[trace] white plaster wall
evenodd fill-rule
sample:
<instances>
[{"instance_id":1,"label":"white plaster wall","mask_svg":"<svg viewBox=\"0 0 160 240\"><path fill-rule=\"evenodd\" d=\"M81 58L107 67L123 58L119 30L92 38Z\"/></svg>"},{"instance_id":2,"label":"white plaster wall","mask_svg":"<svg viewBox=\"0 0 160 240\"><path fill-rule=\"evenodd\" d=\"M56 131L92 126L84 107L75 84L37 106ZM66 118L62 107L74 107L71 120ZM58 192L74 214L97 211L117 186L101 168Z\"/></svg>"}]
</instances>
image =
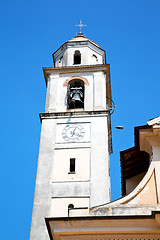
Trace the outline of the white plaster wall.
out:
<instances>
[{"instance_id":1,"label":"white plaster wall","mask_svg":"<svg viewBox=\"0 0 160 240\"><path fill-rule=\"evenodd\" d=\"M92 65L93 64L94 65L99 64L103 64L103 56L98 52L94 49L94 50L90 48L88 50L88 65ZM95 59L93 57L94 54L97 58L97 61L95 61Z\"/></svg>"},{"instance_id":2,"label":"white plaster wall","mask_svg":"<svg viewBox=\"0 0 160 240\"><path fill-rule=\"evenodd\" d=\"M59 79L59 75L57 74L53 74L55 75L51 75L50 78L49 76L50 82L49 86L47 86L47 96L48 102L46 112L52 111L52 112L56 111L56 110L58 106L58 100L59 102L58 95L58 89Z\"/></svg>"},{"instance_id":3,"label":"white plaster wall","mask_svg":"<svg viewBox=\"0 0 160 240\"><path fill-rule=\"evenodd\" d=\"M69 167L69 161L65 161L68 155L68 159L71 157L76 157L82 165L79 165L79 172L81 176L79 178L80 181L90 180L90 185L88 185L88 190L82 186L81 190L78 190L81 196L82 192L90 191L90 198L91 196L90 207L106 203L110 201L110 181L109 164L108 141L107 115L105 116L95 116L76 118L62 118L58 119L57 124L72 123L76 123L80 124L86 123L90 123L91 128L90 139L90 143L81 142L69 143L56 143L55 147L60 149L55 149L54 154L54 160L55 162L53 166L53 176L55 173L55 181L60 181L64 184L63 180L67 181L71 181L75 182L79 180L76 175L75 176L71 174L71 177L68 173ZM65 192L66 186L61 188L61 191ZM76 191L74 187L73 196L76 196ZM64 167L64 170L60 169ZM85 168L85 170L82 169Z\"/></svg>"},{"instance_id":4,"label":"white plaster wall","mask_svg":"<svg viewBox=\"0 0 160 240\"><path fill-rule=\"evenodd\" d=\"M83 42L80 44L77 43L71 46L69 46L62 52L56 57L55 64L56 67L69 66L78 66L74 64L74 54L76 50L80 51L81 55L81 64L78 64L79 65L92 65L103 64L104 53L103 51L92 44L91 43L87 44L81 45ZM93 54L97 57L97 61L94 61Z\"/></svg>"},{"instance_id":5,"label":"white plaster wall","mask_svg":"<svg viewBox=\"0 0 160 240\"><path fill-rule=\"evenodd\" d=\"M56 109L56 111L62 112L60 111L66 111L67 107L67 87L64 87L63 85L64 83L64 79L61 77L59 77L58 82L58 86L57 97L58 101Z\"/></svg>"},{"instance_id":6,"label":"white plaster wall","mask_svg":"<svg viewBox=\"0 0 160 240\"><path fill-rule=\"evenodd\" d=\"M49 108L50 94L50 87L51 83L50 78L49 76L47 82L47 87L46 100L45 108L45 112L47 112Z\"/></svg>"},{"instance_id":7,"label":"white plaster wall","mask_svg":"<svg viewBox=\"0 0 160 240\"><path fill-rule=\"evenodd\" d=\"M66 111L67 107L67 87L64 87L63 85L66 79L66 78L61 77L57 74L52 74L50 77L50 81L49 90L47 92L47 99L49 99L48 102L46 110L46 112L61 112Z\"/></svg>"},{"instance_id":8,"label":"white plaster wall","mask_svg":"<svg viewBox=\"0 0 160 240\"><path fill-rule=\"evenodd\" d=\"M82 65L87 65L88 51L88 47L86 46L74 46L76 47L71 47L66 50L68 53L68 55L67 62L64 63L66 67L67 66L73 66ZM74 57L75 51L76 51L79 50L81 55L81 64L77 64L75 65L74 62Z\"/></svg>"},{"instance_id":9,"label":"white plaster wall","mask_svg":"<svg viewBox=\"0 0 160 240\"><path fill-rule=\"evenodd\" d=\"M55 150L54 156L53 173L52 177L52 181L54 182L77 181L85 181L90 179L90 149L88 148L81 148L75 149L71 148L69 149L59 149ZM70 158L75 158L75 173L70 173Z\"/></svg>"},{"instance_id":10,"label":"white plaster wall","mask_svg":"<svg viewBox=\"0 0 160 240\"><path fill-rule=\"evenodd\" d=\"M64 66L77 66L75 65L74 64L74 54L76 50L79 50L81 54L81 64L79 65L90 65L103 64L103 59L101 54L87 46L74 46L76 47L71 47L66 50L67 51L68 59L67 57L67 62L64 62ZM92 59L93 54L97 56L98 62L93 62L93 57Z\"/></svg>"},{"instance_id":11,"label":"white plaster wall","mask_svg":"<svg viewBox=\"0 0 160 240\"><path fill-rule=\"evenodd\" d=\"M82 217L86 216L89 216L89 208L85 209L71 209L69 212L69 217L75 217L84 216Z\"/></svg>"},{"instance_id":12,"label":"white plaster wall","mask_svg":"<svg viewBox=\"0 0 160 240\"><path fill-rule=\"evenodd\" d=\"M41 139L39 155L34 203L33 212L31 234L31 239L33 240L41 236L43 229L43 235L42 239L48 239L46 236L47 233L44 221L44 216L67 216L68 212L68 205L72 203L77 207L85 207L94 206L106 203L110 201L110 187L109 164L108 141L107 116L93 114L85 116L64 118L59 116L58 118L46 119L42 120L42 124ZM56 134L60 134L56 130L57 124L68 123L90 123L90 142L61 143L56 143ZM78 176L74 175L74 179L72 179L73 175L68 176L69 166L69 162L64 162L71 157L77 157L77 167L76 171ZM76 183L79 183L77 187Z\"/></svg>"},{"instance_id":13,"label":"white plaster wall","mask_svg":"<svg viewBox=\"0 0 160 240\"><path fill-rule=\"evenodd\" d=\"M101 72L97 72L95 73L94 74L94 90L93 88L94 94L94 110L99 109L99 110L102 109L106 109L106 89L105 91L106 82L105 82L106 80L104 74Z\"/></svg>"},{"instance_id":14,"label":"white plaster wall","mask_svg":"<svg viewBox=\"0 0 160 240\"><path fill-rule=\"evenodd\" d=\"M74 206L74 208L78 208L89 207L89 198L57 198L59 199L55 198L52 198L51 207L51 211L50 216L53 217L68 217L68 206L69 204L73 204Z\"/></svg>"},{"instance_id":15,"label":"white plaster wall","mask_svg":"<svg viewBox=\"0 0 160 240\"><path fill-rule=\"evenodd\" d=\"M57 57L55 63L55 67L60 67L64 66L67 56L66 48L64 51L60 52L60 53Z\"/></svg>"},{"instance_id":16,"label":"white plaster wall","mask_svg":"<svg viewBox=\"0 0 160 240\"><path fill-rule=\"evenodd\" d=\"M110 202L110 182L109 163L108 142L108 132L107 121L107 117L94 117L93 119L92 117L91 128L91 194L90 207L97 206L105 203Z\"/></svg>"},{"instance_id":17,"label":"white plaster wall","mask_svg":"<svg viewBox=\"0 0 160 240\"><path fill-rule=\"evenodd\" d=\"M86 181L74 181L67 182L69 181L63 182L52 182L51 195L53 197L74 197L90 197L90 180Z\"/></svg>"},{"instance_id":18,"label":"white plaster wall","mask_svg":"<svg viewBox=\"0 0 160 240\"><path fill-rule=\"evenodd\" d=\"M31 228L30 236L30 240L45 239L45 240L49 239L48 233L46 227L44 220L44 216L48 216L50 212L51 202L51 170L52 168L54 151L53 144L55 141L55 137L56 121L55 121L51 119L47 119L42 121L42 125L40 143L38 162L37 172L36 183L34 199Z\"/></svg>"},{"instance_id":19,"label":"white plaster wall","mask_svg":"<svg viewBox=\"0 0 160 240\"><path fill-rule=\"evenodd\" d=\"M72 77L77 76L75 77L80 76L85 78L88 80L89 84L88 86L85 86L84 109L86 111L98 110L102 110L106 109L106 83L105 76L103 72L92 72L87 74L83 73L74 73L73 72ZM63 86L65 82L65 81L71 77L71 75L60 75L56 74L54 75L52 74L49 79L49 82L47 92L47 97L46 112L64 112L68 111L67 108L67 86Z\"/></svg>"}]
</instances>

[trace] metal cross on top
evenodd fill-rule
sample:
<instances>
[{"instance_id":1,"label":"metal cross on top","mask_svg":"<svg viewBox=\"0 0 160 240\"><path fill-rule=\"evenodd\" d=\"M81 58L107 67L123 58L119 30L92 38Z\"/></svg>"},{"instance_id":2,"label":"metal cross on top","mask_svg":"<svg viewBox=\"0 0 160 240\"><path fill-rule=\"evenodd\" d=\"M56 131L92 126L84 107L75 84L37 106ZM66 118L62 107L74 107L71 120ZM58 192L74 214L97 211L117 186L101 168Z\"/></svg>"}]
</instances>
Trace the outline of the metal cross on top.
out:
<instances>
[{"instance_id":1,"label":"metal cross on top","mask_svg":"<svg viewBox=\"0 0 160 240\"><path fill-rule=\"evenodd\" d=\"M78 25L74 25L80 27L80 32L81 34L82 27L87 26L81 23L83 22L80 20L80 24Z\"/></svg>"}]
</instances>

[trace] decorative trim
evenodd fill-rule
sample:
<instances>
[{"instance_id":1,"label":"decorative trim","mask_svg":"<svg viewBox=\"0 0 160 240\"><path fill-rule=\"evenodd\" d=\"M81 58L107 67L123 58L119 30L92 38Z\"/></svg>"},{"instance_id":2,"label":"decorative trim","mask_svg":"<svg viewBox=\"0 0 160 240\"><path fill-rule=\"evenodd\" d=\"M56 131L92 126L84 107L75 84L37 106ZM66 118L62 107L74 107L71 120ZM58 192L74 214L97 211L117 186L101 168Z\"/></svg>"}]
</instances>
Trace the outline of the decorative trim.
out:
<instances>
[{"instance_id":1,"label":"decorative trim","mask_svg":"<svg viewBox=\"0 0 160 240\"><path fill-rule=\"evenodd\" d=\"M63 85L64 87L68 85L69 82L76 79L79 80L83 81L85 86L88 86L89 84L88 80L85 78L77 76L73 76L75 77L72 77L66 80Z\"/></svg>"},{"instance_id":2,"label":"decorative trim","mask_svg":"<svg viewBox=\"0 0 160 240\"><path fill-rule=\"evenodd\" d=\"M73 111L67 112L54 112L48 113L50 112L40 113L39 116L42 123L43 118L44 119L50 119L61 118L76 117L76 118L79 117L95 117L99 116L103 117L104 116L108 116L109 114L109 110L102 110L100 111L77 111L71 112Z\"/></svg>"}]
</instances>

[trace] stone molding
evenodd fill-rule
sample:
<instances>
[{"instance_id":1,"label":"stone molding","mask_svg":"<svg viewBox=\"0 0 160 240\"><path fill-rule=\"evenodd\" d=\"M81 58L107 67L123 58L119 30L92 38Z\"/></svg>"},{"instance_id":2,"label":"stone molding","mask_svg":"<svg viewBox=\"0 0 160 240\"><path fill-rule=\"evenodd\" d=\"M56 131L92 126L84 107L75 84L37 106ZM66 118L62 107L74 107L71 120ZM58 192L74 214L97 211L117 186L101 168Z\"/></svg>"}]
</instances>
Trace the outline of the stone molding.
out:
<instances>
[{"instance_id":1,"label":"stone molding","mask_svg":"<svg viewBox=\"0 0 160 240\"><path fill-rule=\"evenodd\" d=\"M62 240L84 240L82 239L89 240L160 240L160 228L158 222L157 224L156 216L159 216L159 212L153 212L148 216L119 216L93 217L83 217L57 218L59 219L53 218L46 218L46 223L51 240L52 239L57 240L61 239Z\"/></svg>"},{"instance_id":2,"label":"stone molding","mask_svg":"<svg viewBox=\"0 0 160 240\"><path fill-rule=\"evenodd\" d=\"M73 117L90 117L94 116L92 117L99 116L108 116L110 111L108 110L104 110L100 111L73 111L75 112L71 111L63 112L41 113L39 114L41 122L43 119L60 118L67 117L67 118L72 116Z\"/></svg>"}]
</instances>

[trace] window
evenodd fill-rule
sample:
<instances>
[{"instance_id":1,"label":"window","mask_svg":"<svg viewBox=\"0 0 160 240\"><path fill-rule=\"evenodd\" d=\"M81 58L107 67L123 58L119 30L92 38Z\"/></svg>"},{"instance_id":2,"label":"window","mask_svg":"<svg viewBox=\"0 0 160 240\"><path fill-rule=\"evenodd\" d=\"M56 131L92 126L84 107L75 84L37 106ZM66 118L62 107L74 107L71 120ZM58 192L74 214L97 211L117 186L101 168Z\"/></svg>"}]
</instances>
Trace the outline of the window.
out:
<instances>
[{"instance_id":1,"label":"window","mask_svg":"<svg viewBox=\"0 0 160 240\"><path fill-rule=\"evenodd\" d=\"M67 92L67 108L69 109L84 108L84 82L81 80L76 80L78 79L74 80L73 80L69 82Z\"/></svg>"},{"instance_id":2,"label":"window","mask_svg":"<svg viewBox=\"0 0 160 240\"><path fill-rule=\"evenodd\" d=\"M69 204L68 206L68 210L75 208L74 207L74 205L73 204Z\"/></svg>"},{"instance_id":3,"label":"window","mask_svg":"<svg viewBox=\"0 0 160 240\"><path fill-rule=\"evenodd\" d=\"M75 173L75 158L70 158L70 173Z\"/></svg>"},{"instance_id":4,"label":"window","mask_svg":"<svg viewBox=\"0 0 160 240\"><path fill-rule=\"evenodd\" d=\"M74 64L81 64L81 55L79 50L76 50L74 54Z\"/></svg>"},{"instance_id":5,"label":"window","mask_svg":"<svg viewBox=\"0 0 160 240\"><path fill-rule=\"evenodd\" d=\"M68 207L68 218L69 216L69 211L73 209L74 209L74 205L73 204L69 204Z\"/></svg>"}]
</instances>

